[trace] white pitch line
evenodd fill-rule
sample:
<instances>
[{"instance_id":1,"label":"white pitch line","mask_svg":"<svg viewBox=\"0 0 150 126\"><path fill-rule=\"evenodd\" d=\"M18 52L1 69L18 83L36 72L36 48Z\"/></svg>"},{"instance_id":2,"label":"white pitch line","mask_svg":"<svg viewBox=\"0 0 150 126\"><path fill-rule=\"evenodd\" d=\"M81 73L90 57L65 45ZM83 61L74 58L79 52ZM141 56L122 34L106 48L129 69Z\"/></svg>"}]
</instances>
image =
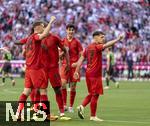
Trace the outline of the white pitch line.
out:
<instances>
[{"instance_id":1,"label":"white pitch line","mask_svg":"<svg viewBox=\"0 0 150 126\"><path fill-rule=\"evenodd\" d=\"M14 91L11 91L7 89L3 89L4 93L5 92L16 94L18 92Z\"/></svg>"},{"instance_id":2,"label":"white pitch line","mask_svg":"<svg viewBox=\"0 0 150 126\"><path fill-rule=\"evenodd\" d=\"M150 122L146 122L138 121L130 121L118 120L105 120L103 121L111 122L115 122L120 123L118 122L128 123L132 123L145 124L150 124Z\"/></svg>"}]
</instances>

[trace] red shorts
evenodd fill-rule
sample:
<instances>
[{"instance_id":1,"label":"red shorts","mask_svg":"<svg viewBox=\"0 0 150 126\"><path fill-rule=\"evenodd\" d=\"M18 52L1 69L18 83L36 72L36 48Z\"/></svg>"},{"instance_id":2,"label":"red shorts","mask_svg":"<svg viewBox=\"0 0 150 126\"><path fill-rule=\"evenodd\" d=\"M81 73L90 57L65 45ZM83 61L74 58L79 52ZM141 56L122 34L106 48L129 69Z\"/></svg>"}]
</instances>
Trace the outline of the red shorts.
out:
<instances>
[{"instance_id":1,"label":"red shorts","mask_svg":"<svg viewBox=\"0 0 150 126\"><path fill-rule=\"evenodd\" d=\"M25 74L25 88L40 88L44 89L48 87L48 82L47 75L44 69L40 68L42 69L35 70L31 69L26 69Z\"/></svg>"},{"instance_id":2,"label":"red shorts","mask_svg":"<svg viewBox=\"0 0 150 126\"><path fill-rule=\"evenodd\" d=\"M86 76L86 82L88 90L89 93L94 95L97 94L103 94L103 88L102 81L102 77L92 77Z\"/></svg>"},{"instance_id":3,"label":"red shorts","mask_svg":"<svg viewBox=\"0 0 150 126\"><path fill-rule=\"evenodd\" d=\"M74 77L73 76L76 68L71 67L69 72L65 73L67 72L65 72L66 64L62 64L62 66L60 68L60 73L61 79L63 79L67 81L68 84L69 80L71 82L79 82L80 80L80 76L79 79L74 79Z\"/></svg>"},{"instance_id":4,"label":"red shorts","mask_svg":"<svg viewBox=\"0 0 150 126\"><path fill-rule=\"evenodd\" d=\"M48 76L50 80L50 82L53 88L54 87L61 87L62 83L61 85L61 80L59 72L59 68L50 68L50 70L48 72Z\"/></svg>"}]
</instances>

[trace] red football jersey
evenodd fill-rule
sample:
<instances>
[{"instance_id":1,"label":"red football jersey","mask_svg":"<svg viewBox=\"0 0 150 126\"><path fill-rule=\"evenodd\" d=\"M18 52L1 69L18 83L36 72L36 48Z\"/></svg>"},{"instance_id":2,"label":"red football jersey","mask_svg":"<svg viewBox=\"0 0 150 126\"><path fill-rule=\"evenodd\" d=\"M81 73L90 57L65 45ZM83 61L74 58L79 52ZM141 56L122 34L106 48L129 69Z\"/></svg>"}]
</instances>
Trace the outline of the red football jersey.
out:
<instances>
[{"instance_id":1,"label":"red football jersey","mask_svg":"<svg viewBox=\"0 0 150 126\"><path fill-rule=\"evenodd\" d=\"M83 52L83 49L81 43L75 38L72 39L72 41L68 41L68 39L66 38L62 41L64 45L64 46L69 48L69 54L70 64L77 62L80 56L81 55L79 55L82 50ZM65 64L66 64L66 59L64 59L62 63Z\"/></svg>"},{"instance_id":2,"label":"red football jersey","mask_svg":"<svg viewBox=\"0 0 150 126\"><path fill-rule=\"evenodd\" d=\"M26 63L26 67L32 69L39 69L43 67L41 61L41 40L39 40L39 38L38 34L33 34L31 35L27 38L20 40L21 43L25 44L25 49Z\"/></svg>"},{"instance_id":3,"label":"red football jersey","mask_svg":"<svg viewBox=\"0 0 150 126\"><path fill-rule=\"evenodd\" d=\"M102 76L102 56L103 44L99 44L93 43L89 45L85 50L83 54L83 55L87 60L87 64L86 75L91 77L95 77Z\"/></svg>"},{"instance_id":4,"label":"red football jersey","mask_svg":"<svg viewBox=\"0 0 150 126\"><path fill-rule=\"evenodd\" d=\"M27 41L29 37L27 37L22 39L21 38L20 43L25 44L26 44Z\"/></svg>"},{"instance_id":5,"label":"red football jersey","mask_svg":"<svg viewBox=\"0 0 150 126\"><path fill-rule=\"evenodd\" d=\"M62 49L65 47L63 45L60 38L52 34L50 34L50 35L46 37L46 38L42 40L42 58L44 66L48 69L53 67L57 67L59 66L58 62L59 64L59 52L58 47Z\"/></svg>"}]
</instances>

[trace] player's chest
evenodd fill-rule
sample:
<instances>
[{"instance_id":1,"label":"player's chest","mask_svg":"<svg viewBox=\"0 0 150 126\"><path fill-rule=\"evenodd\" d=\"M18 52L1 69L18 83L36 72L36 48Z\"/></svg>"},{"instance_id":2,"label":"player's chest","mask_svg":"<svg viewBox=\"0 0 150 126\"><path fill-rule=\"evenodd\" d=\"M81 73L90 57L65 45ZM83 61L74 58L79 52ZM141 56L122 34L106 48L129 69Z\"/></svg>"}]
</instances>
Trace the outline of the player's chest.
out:
<instances>
[{"instance_id":1,"label":"player's chest","mask_svg":"<svg viewBox=\"0 0 150 126\"><path fill-rule=\"evenodd\" d=\"M98 49L92 48L91 48L87 50L86 54L88 58L94 58L94 59L99 57L100 55L100 53L96 50Z\"/></svg>"},{"instance_id":2,"label":"player's chest","mask_svg":"<svg viewBox=\"0 0 150 126\"><path fill-rule=\"evenodd\" d=\"M44 45L44 48L45 46L47 50L57 48L57 41L56 43L53 39L49 39L44 41L43 40L42 45Z\"/></svg>"},{"instance_id":3,"label":"player's chest","mask_svg":"<svg viewBox=\"0 0 150 126\"><path fill-rule=\"evenodd\" d=\"M36 42L32 39L30 39L26 42L25 47L26 51L31 51L37 49L39 49L41 45L41 44L40 40L39 42Z\"/></svg>"},{"instance_id":4,"label":"player's chest","mask_svg":"<svg viewBox=\"0 0 150 126\"><path fill-rule=\"evenodd\" d=\"M77 50L78 46L76 42L74 41L70 42L66 41L65 43L64 41L64 45L70 49L68 50Z\"/></svg>"}]
</instances>

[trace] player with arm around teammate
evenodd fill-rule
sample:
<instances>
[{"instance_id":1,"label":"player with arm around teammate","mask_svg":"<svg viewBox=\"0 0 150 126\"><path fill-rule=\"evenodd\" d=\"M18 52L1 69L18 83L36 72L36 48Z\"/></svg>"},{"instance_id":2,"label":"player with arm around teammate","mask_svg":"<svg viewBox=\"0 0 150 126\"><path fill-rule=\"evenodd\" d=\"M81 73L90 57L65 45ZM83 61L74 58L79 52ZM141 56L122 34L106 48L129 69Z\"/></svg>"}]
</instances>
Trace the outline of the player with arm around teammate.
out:
<instances>
[{"instance_id":1,"label":"player with arm around teammate","mask_svg":"<svg viewBox=\"0 0 150 126\"><path fill-rule=\"evenodd\" d=\"M46 38L42 40L42 45L43 59L43 63L45 68L48 75L48 78L52 87L54 90L56 98L56 100L60 113L60 120L68 120L72 119L70 117L66 117L64 113L64 107L62 94L61 89L62 84L61 82L61 78L59 72L59 48L61 49L64 55L67 62L66 63L68 68L69 63L68 54L68 53L66 49L62 43L60 38L52 33L49 33L49 34Z\"/></svg>"},{"instance_id":2,"label":"player with arm around teammate","mask_svg":"<svg viewBox=\"0 0 150 126\"><path fill-rule=\"evenodd\" d=\"M25 44L25 54L26 64L25 81L25 86L24 90L21 95L19 99L19 102L25 102L27 99L32 89L34 88L40 91L40 101L42 102L46 102L48 101L47 94L47 90L46 90L48 85L45 70L44 72L44 67L41 61L41 40L45 38L49 33L50 27L51 29L51 24L54 22L55 18L56 17L52 16L51 19L46 28L45 28L43 23L41 22L37 22L33 24L33 34L26 38L21 40L20 41L21 44ZM24 108L24 104L23 103L19 103L19 104L16 115L16 119L19 119L21 115L20 115L23 108ZM51 118L50 117L48 112L47 115L47 119Z\"/></svg>"}]
</instances>

